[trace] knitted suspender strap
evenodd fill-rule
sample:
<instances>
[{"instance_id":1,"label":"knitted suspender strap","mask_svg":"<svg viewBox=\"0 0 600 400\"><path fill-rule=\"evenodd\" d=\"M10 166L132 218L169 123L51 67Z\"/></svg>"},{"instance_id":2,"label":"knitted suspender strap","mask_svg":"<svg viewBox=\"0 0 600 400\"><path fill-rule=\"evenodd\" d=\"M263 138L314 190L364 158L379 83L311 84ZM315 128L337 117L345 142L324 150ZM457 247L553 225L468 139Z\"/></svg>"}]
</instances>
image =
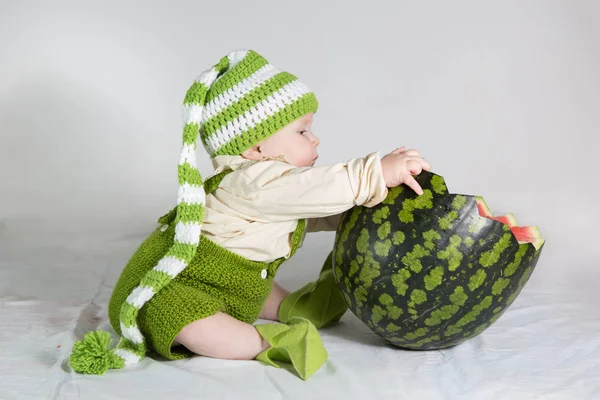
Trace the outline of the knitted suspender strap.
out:
<instances>
[{"instance_id":1,"label":"knitted suspender strap","mask_svg":"<svg viewBox=\"0 0 600 400\"><path fill-rule=\"evenodd\" d=\"M216 190L223 179L224 179L227 174L233 171L230 167L226 167L223 171L208 178L207 179L204 183L204 189L206 193L206 194L210 194Z\"/></svg>"}]
</instances>

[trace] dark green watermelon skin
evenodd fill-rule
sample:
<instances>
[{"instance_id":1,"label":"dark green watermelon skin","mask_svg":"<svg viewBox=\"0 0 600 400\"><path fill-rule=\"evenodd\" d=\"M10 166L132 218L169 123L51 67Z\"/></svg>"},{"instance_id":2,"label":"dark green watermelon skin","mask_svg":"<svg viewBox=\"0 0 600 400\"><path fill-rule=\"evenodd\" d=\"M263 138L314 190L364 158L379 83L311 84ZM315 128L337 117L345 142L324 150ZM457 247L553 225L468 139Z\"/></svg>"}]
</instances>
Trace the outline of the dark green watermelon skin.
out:
<instances>
[{"instance_id":1,"label":"dark green watermelon skin","mask_svg":"<svg viewBox=\"0 0 600 400\"><path fill-rule=\"evenodd\" d=\"M479 334L496 321L516 298L530 277L540 256L542 248L536 250L532 244L519 244L507 226L499 222L479 216L474 196L449 194L443 178L433 173L424 172L415 177L425 192L420 196L404 185L390 189L385 201L372 208L358 206L345 213L337 230L333 252L333 271L337 284L351 311L376 333L395 345L403 348L425 350L452 347Z\"/></svg>"}]
</instances>

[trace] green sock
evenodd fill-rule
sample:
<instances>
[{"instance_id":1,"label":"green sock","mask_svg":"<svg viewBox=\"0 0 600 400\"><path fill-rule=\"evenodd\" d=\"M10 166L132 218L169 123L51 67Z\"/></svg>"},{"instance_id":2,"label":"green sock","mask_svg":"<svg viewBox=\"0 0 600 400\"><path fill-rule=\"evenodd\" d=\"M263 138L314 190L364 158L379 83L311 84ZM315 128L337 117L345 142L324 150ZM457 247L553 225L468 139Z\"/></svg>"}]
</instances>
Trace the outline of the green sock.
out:
<instances>
[{"instance_id":1,"label":"green sock","mask_svg":"<svg viewBox=\"0 0 600 400\"><path fill-rule=\"evenodd\" d=\"M279 323L273 323L257 325L255 327L259 333L271 346L270 348L257 355L255 359L270 365L277 367L291 366L303 380L306 380L312 375L326 362L328 355L316 328L308 320L301 318L293 318L288 325Z\"/></svg>"},{"instance_id":2,"label":"green sock","mask_svg":"<svg viewBox=\"0 0 600 400\"><path fill-rule=\"evenodd\" d=\"M341 318L348 308L348 307L338 288L334 278L332 269L333 255L333 250L328 256L323 265L318 280L307 284L298 290L289 294L282 302L278 311L279 322L286 323L295 317L301 317L310 320L315 326L318 329L337 322Z\"/></svg>"}]
</instances>

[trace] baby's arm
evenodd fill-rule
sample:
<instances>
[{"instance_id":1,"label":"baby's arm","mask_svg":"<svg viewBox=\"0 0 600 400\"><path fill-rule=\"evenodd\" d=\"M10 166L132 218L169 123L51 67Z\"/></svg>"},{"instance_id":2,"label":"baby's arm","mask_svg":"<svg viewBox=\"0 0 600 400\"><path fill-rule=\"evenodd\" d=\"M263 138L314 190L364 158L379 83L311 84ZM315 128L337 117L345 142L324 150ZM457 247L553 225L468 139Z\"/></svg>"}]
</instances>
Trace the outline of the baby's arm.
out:
<instances>
[{"instance_id":1,"label":"baby's arm","mask_svg":"<svg viewBox=\"0 0 600 400\"><path fill-rule=\"evenodd\" d=\"M419 194L422 194L422 189L412 175L417 175L424 169L430 171L432 167L428 162L421 158L420 152L416 150L406 150L404 146L393 151L385 156L381 160L381 171L373 168L373 173L377 173L381 172L384 180L387 187L394 187L404 183L414 190ZM308 219L307 228L307 232L332 231L336 230L342 217L342 213L329 216ZM383 199L373 198L362 205L369 207L379 203Z\"/></svg>"},{"instance_id":2,"label":"baby's arm","mask_svg":"<svg viewBox=\"0 0 600 400\"><path fill-rule=\"evenodd\" d=\"M372 206L380 203L387 195L388 191L384 177L380 155L376 151L363 158L354 158L345 163L339 163L316 167L297 167L281 161L271 160L260 162L227 177L227 193L221 195L232 195L246 199L248 210L240 210L243 214L252 215L258 220L266 222L274 222L304 219L317 219L335 216L341 217L341 213L357 205ZM327 220L325 225L333 225L334 220ZM314 227L318 227L315 222Z\"/></svg>"}]
</instances>

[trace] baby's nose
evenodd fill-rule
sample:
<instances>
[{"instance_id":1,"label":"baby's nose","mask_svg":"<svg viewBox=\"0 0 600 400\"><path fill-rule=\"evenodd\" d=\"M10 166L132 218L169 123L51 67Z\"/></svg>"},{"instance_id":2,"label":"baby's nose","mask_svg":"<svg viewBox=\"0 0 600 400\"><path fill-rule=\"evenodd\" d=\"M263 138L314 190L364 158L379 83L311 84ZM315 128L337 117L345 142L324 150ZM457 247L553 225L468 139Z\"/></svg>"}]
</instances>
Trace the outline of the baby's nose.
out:
<instances>
[{"instance_id":1,"label":"baby's nose","mask_svg":"<svg viewBox=\"0 0 600 400\"><path fill-rule=\"evenodd\" d=\"M315 147L319 145L320 144L320 140L318 139L319 138L313 135L312 139L313 141L313 143Z\"/></svg>"}]
</instances>

